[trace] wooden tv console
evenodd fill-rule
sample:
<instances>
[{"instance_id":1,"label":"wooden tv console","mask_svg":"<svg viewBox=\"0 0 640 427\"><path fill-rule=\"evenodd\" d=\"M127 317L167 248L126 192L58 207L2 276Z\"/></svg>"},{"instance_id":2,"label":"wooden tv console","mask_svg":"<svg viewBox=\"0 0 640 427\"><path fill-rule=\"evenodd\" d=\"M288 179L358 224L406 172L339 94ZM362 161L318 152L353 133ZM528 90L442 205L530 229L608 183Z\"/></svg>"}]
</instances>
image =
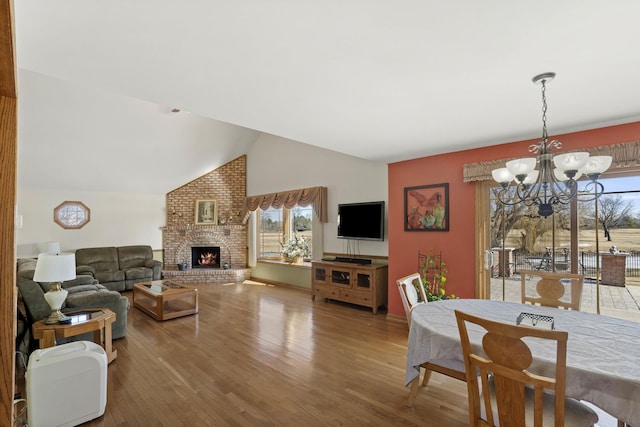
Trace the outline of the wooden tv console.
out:
<instances>
[{"instance_id":1,"label":"wooden tv console","mask_svg":"<svg viewBox=\"0 0 640 427\"><path fill-rule=\"evenodd\" d=\"M373 313L376 314L380 306L386 306L387 302L388 266L383 264L357 264L327 261L312 261L312 301L317 297L351 303L372 308Z\"/></svg>"}]
</instances>

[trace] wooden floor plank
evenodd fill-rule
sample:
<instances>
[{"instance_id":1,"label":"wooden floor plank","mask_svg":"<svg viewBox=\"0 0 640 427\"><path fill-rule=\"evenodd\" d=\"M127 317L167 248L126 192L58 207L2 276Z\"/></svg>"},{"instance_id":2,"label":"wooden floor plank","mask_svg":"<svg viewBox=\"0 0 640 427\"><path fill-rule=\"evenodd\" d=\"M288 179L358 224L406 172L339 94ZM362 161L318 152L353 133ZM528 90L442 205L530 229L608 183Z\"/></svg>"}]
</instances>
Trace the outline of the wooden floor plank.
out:
<instances>
[{"instance_id":1,"label":"wooden floor plank","mask_svg":"<svg viewBox=\"0 0 640 427\"><path fill-rule=\"evenodd\" d=\"M113 342L119 357L108 367L108 400L104 416L90 422L86 426L118 427L129 426L366 426L465 426L468 422L466 388L462 382L434 373L427 388L420 388L415 407L407 408L408 390L404 386L407 334L406 323L386 320L384 311L373 316L371 310L341 303L312 300L309 291L281 287L240 284L224 285L198 284L200 309L198 314L159 323L135 308L129 309L127 336Z\"/></svg>"}]
</instances>

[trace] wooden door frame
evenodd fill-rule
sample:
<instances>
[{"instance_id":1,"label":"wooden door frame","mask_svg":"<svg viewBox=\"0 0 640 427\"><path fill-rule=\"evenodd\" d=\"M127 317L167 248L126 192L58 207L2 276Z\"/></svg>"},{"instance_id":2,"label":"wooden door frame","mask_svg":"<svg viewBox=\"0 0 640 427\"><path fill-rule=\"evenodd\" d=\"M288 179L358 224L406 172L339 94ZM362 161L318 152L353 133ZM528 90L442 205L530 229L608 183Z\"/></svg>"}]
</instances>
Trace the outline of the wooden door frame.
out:
<instances>
[{"instance_id":1,"label":"wooden door frame","mask_svg":"<svg viewBox=\"0 0 640 427\"><path fill-rule=\"evenodd\" d=\"M14 411L15 373L16 304L16 254L15 221L17 190L17 96L13 8L13 0L0 0L0 169L2 173L0 177L0 349L0 366L2 382L0 386L0 425L13 426Z\"/></svg>"},{"instance_id":2,"label":"wooden door frame","mask_svg":"<svg viewBox=\"0 0 640 427\"><path fill-rule=\"evenodd\" d=\"M475 298L485 299L490 296L491 279L490 274L491 269L485 268L485 260L486 252L490 247L489 243L490 239L489 233L490 227L489 220L490 216L489 195L490 182L486 181L477 181L475 184L475 199L476 203L475 218L475 254L476 258L475 267L475 275L476 279L475 288Z\"/></svg>"}]
</instances>

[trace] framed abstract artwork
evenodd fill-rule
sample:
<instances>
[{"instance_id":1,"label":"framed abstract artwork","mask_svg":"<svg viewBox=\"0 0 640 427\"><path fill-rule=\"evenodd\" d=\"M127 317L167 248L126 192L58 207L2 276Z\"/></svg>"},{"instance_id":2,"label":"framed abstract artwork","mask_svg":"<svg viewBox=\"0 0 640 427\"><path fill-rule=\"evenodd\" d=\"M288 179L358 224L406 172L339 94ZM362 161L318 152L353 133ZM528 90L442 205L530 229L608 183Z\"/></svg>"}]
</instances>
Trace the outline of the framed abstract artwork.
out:
<instances>
[{"instance_id":1,"label":"framed abstract artwork","mask_svg":"<svg viewBox=\"0 0 640 427\"><path fill-rule=\"evenodd\" d=\"M437 184L409 187L404 188L404 231L449 231L449 187L448 183Z\"/></svg>"}]
</instances>

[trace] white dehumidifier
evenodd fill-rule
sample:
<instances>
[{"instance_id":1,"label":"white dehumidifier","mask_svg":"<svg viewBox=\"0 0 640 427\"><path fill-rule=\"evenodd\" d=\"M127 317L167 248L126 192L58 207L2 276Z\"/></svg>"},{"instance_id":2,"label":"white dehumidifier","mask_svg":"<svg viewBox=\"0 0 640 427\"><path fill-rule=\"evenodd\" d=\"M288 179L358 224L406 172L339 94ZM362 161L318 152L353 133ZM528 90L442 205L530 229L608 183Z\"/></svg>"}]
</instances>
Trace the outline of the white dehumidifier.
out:
<instances>
[{"instance_id":1,"label":"white dehumidifier","mask_svg":"<svg viewBox=\"0 0 640 427\"><path fill-rule=\"evenodd\" d=\"M31 427L75 426L103 415L106 407L107 389L107 358L104 349L95 343L87 341L79 341L35 351L31 354L25 374L28 424Z\"/></svg>"}]
</instances>

